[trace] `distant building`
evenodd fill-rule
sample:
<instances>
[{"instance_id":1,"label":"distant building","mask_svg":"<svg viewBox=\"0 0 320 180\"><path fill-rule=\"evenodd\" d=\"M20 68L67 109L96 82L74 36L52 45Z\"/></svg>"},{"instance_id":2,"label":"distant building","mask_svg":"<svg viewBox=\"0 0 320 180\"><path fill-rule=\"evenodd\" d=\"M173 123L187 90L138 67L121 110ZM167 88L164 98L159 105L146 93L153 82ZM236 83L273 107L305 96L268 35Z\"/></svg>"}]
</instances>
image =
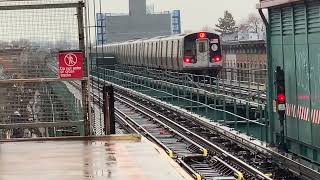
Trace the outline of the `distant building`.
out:
<instances>
[{"instance_id":1,"label":"distant building","mask_svg":"<svg viewBox=\"0 0 320 180\"><path fill-rule=\"evenodd\" d=\"M259 33L251 32L233 32L235 33L230 33L224 34L220 37L222 37L222 41L227 43L230 42L250 41L255 41L266 40L266 33L264 32L257 32Z\"/></svg>"},{"instance_id":2,"label":"distant building","mask_svg":"<svg viewBox=\"0 0 320 180\"><path fill-rule=\"evenodd\" d=\"M160 13L153 13L153 10L147 10L146 5L146 0L129 0L129 14L125 14L97 13L97 40L98 44L116 42L142 38L149 38L157 36L161 36L174 34L181 33L181 28L180 11L176 10L171 13L169 11Z\"/></svg>"},{"instance_id":3,"label":"distant building","mask_svg":"<svg viewBox=\"0 0 320 180\"><path fill-rule=\"evenodd\" d=\"M172 34L180 34L181 32L181 15L180 10L175 10L171 13L172 17Z\"/></svg>"},{"instance_id":4,"label":"distant building","mask_svg":"<svg viewBox=\"0 0 320 180\"><path fill-rule=\"evenodd\" d=\"M265 40L266 38L265 33L263 32L253 33L255 32L238 32L238 41L252 41Z\"/></svg>"},{"instance_id":5,"label":"distant building","mask_svg":"<svg viewBox=\"0 0 320 180\"><path fill-rule=\"evenodd\" d=\"M224 58L223 64L224 68L229 69L234 69L234 71L230 71L222 75L226 78L231 80L250 81L255 82L264 83L266 79L267 59L267 55L266 42L263 40L249 40L247 41L224 42L222 45L223 55L223 60Z\"/></svg>"}]
</instances>

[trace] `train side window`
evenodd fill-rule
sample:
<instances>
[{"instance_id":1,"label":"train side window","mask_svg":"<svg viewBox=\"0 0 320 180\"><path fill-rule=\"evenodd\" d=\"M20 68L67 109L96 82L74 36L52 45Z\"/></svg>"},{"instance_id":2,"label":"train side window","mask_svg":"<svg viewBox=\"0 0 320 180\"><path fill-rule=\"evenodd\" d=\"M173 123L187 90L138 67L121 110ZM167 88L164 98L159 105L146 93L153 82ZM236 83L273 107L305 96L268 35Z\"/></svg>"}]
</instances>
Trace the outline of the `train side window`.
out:
<instances>
[{"instance_id":1,"label":"train side window","mask_svg":"<svg viewBox=\"0 0 320 180\"><path fill-rule=\"evenodd\" d=\"M136 42L135 47L135 62L137 66L138 54L138 44Z\"/></svg>"},{"instance_id":2,"label":"train side window","mask_svg":"<svg viewBox=\"0 0 320 180\"><path fill-rule=\"evenodd\" d=\"M144 51L144 43L141 43L140 46L140 60L139 61L141 65L143 65Z\"/></svg>"},{"instance_id":3,"label":"train side window","mask_svg":"<svg viewBox=\"0 0 320 180\"><path fill-rule=\"evenodd\" d=\"M123 46L121 44L120 48L121 52L120 58L121 56L121 60L122 60L123 54Z\"/></svg>"},{"instance_id":4,"label":"train side window","mask_svg":"<svg viewBox=\"0 0 320 180\"><path fill-rule=\"evenodd\" d=\"M132 55L134 55L134 51L133 50L134 44L131 44L130 53L130 63L134 62L133 61L134 56Z\"/></svg>"},{"instance_id":5,"label":"train side window","mask_svg":"<svg viewBox=\"0 0 320 180\"><path fill-rule=\"evenodd\" d=\"M122 46L122 59L123 57L122 61L126 60L124 59L125 55L125 48L123 44Z\"/></svg>"},{"instance_id":6,"label":"train side window","mask_svg":"<svg viewBox=\"0 0 320 180\"><path fill-rule=\"evenodd\" d=\"M157 59L158 55L158 42L155 42L156 46L154 52L154 65L158 67L158 57Z\"/></svg>"},{"instance_id":7,"label":"train side window","mask_svg":"<svg viewBox=\"0 0 320 180\"><path fill-rule=\"evenodd\" d=\"M128 63L130 63L131 53L131 44L129 44L128 47L128 54L127 55Z\"/></svg>"},{"instance_id":8,"label":"train side window","mask_svg":"<svg viewBox=\"0 0 320 180\"><path fill-rule=\"evenodd\" d=\"M145 50L144 54L145 52L144 59L144 64L146 64L148 55L148 43L145 43Z\"/></svg>"},{"instance_id":9,"label":"train side window","mask_svg":"<svg viewBox=\"0 0 320 180\"><path fill-rule=\"evenodd\" d=\"M134 58L133 56L134 60L134 64L136 64L137 56L137 44L135 42L134 47Z\"/></svg>"},{"instance_id":10,"label":"train side window","mask_svg":"<svg viewBox=\"0 0 320 180\"><path fill-rule=\"evenodd\" d=\"M130 63L132 63L133 53L133 44L131 44L130 47Z\"/></svg>"},{"instance_id":11,"label":"train side window","mask_svg":"<svg viewBox=\"0 0 320 180\"><path fill-rule=\"evenodd\" d=\"M172 41L172 59L174 60L177 54L177 43L176 42L178 41Z\"/></svg>"},{"instance_id":12,"label":"train side window","mask_svg":"<svg viewBox=\"0 0 320 180\"><path fill-rule=\"evenodd\" d=\"M153 60L154 58L154 46L155 46L153 42L151 43L151 47L152 47L150 51L151 51L150 54L151 52L150 64L151 68L154 64Z\"/></svg>"},{"instance_id":13,"label":"train side window","mask_svg":"<svg viewBox=\"0 0 320 180\"><path fill-rule=\"evenodd\" d=\"M136 54L135 48L135 44L132 44L132 56L131 54L132 58L132 65L134 65L135 59L135 52Z\"/></svg>"},{"instance_id":14,"label":"train side window","mask_svg":"<svg viewBox=\"0 0 320 180\"><path fill-rule=\"evenodd\" d=\"M169 65L169 62L171 62L171 49L172 51L171 42L169 41L167 41L167 69L171 63Z\"/></svg>"},{"instance_id":15,"label":"train side window","mask_svg":"<svg viewBox=\"0 0 320 180\"><path fill-rule=\"evenodd\" d=\"M127 58L128 50L128 46L126 45L124 45L124 47L125 55L124 53L125 62L127 62Z\"/></svg>"},{"instance_id":16,"label":"train side window","mask_svg":"<svg viewBox=\"0 0 320 180\"><path fill-rule=\"evenodd\" d=\"M165 43L165 69L169 68L168 67L168 54L169 46L168 48L169 44L167 40Z\"/></svg>"},{"instance_id":17,"label":"train side window","mask_svg":"<svg viewBox=\"0 0 320 180\"><path fill-rule=\"evenodd\" d=\"M128 52L128 61L130 64L131 60L131 44L129 44L128 47L129 47Z\"/></svg>"},{"instance_id":18,"label":"train side window","mask_svg":"<svg viewBox=\"0 0 320 180\"><path fill-rule=\"evenodd\" d=\"M146 61L148 54L148 43L144 43L144 54L143 65L145 65L147 60Z\"/></svg>"},{"instance_id":19,"label":"train side window","mask_svg":"<svg viewBox=\"0 0 320 180\"><path fill-rule=\"evenodd\" d=\"M176 53L177 51L176 56L176 60L177 68L179 68L179 61L180 47L180 41L179 40L175 41L177 42L176 45L177 49Z\"/></svg>"},{"instance_id":20,"label":"train side window","mask_svg":"<svg viewBox=\"0 0 320 180\"><path fill-rule=\"evenodd\" d=\"M151 67L154 65L153 58L154 60L154 44L152 41L151 45L152 49L151 47L151 55L150 62L151 64L150 63Z\"/></svg>"},{"instance_id":21,"label":"train side window","mask_svg":"<svg viewBox=\"0 0 320 180\"><path fill-rule=\"evenodd\" d=\"M174 41L171 41L171 55L170 59L171 63L171 67L175 66L174 65L173 59L174 55Z\"/></svg>"},{"instance_id":22,"label":"train side window","mask_svg":"<svg viewBox=\"0 0 320 180\"><path fill-rule=\"evenodd\" d=\"M161 65L162 67L162 54L163 48L162 50L163 46L163 43L161 42L159 42L159 47L158 51L159 57L159 63L158 61L160 67Z\"/></svg>"},{"instance_id":23,"label":"train side window","mask_svg":"<svg viewBox=\"0 0 320 180\"><path fill-rule=\"evenodd\" d=\"M129 61L129 57L130 45L126 45L126 58L127 64Z\"/></svg>"},{"instance_id":24,"label":"train side window","mask_svg":"<svg viewBox=\"0 0 320 180\"><path fill-rule=\"evenodd\" d=\"M141 43L140 48L141 48L140 51L140 61L141 65L143 65L144 51L144 43Z\"/></svg>"},{"instance_id":25,"label":"train side window","mask_svg":"<svg viewBox=\"0 0 320 180\"><path fill-rule=\"evenodd\" d=\"M147 65L148 65L150 60L151 54L151 43L149 43L151 42L147 43L148 47L147 50L148 48L147 57Z\"/></svg>"},{"instance_id":26,"label":"train side window","mask_svg":"<svg viewBox=\"0 0 320 180\"><path fill-rule=\"evenodd\" d=\"M148 43L148 65L150 65L150 60L152 56L152 43Z\"/></svg>"},{"instance_id":27,"label":"train side window","mask_svg":"<svg viewBox=\"0 0 320 180\"><path fill-rule=\"evenodd\" d=\"M122 53L123 58L122 61L125 61L126 55L126 49L124 45L122 45L122 51L123 55Z\"/></svg>"},{"instance_id":28,"label":"train side window","mask_svg":"<svg viewBox=\"0 0 320 180\"><path fill-rule=\"evenodd\" d=\"M133 64L134 63L135 53L135 44L132 44L131 51L131 63Z\"/></svg>"}]
</instances>

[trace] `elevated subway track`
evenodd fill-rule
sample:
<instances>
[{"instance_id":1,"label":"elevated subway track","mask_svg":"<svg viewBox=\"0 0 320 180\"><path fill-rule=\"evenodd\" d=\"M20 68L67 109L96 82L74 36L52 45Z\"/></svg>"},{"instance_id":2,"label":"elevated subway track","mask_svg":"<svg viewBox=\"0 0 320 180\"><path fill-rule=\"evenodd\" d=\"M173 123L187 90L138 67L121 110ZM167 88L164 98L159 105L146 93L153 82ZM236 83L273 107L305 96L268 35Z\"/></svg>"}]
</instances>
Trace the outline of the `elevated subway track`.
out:
<instances>
[{"instance_id":1,"label":"elevated subway track","mask_svg":"<svg viewBox=\"0 0 320 180\"><path fill-rule=\"evenodd\" d=\"M217 152L206 158L207 154L207 149L201 147L203 156L199 156L199 153L194 155L184 148L185 146L178 145L184 142L184 140L175 139L176 135L172 135L172 133L176 133L176 134L189 142L193 142L193 146L198 147L199 150L199 144L206 144L198 141L206 141L191 131L162 115L151 109L146 107L143 103L136 100L131 97L119 92L120 93L116 93L116 98L118 102L117 109L118 116L120 116L124 119L128 119L141 131L148 137L159 144L168 152L169 156L177 158L178 162L187 169L191 170L195 176L200 175L203 179L220 178L224 175L235 176L238 180L247 179L270 179L258 170L250 166L223 150L212 144L208 147L212 146L209 151L215 150L213 151ZM221 154L228 154L229 159L223 158ZM154 120L160 125L153 125ZM245 171L245 176L240 173ZM166 126L165 130L160 128ZM161 132L168 132L163 134L161 136ZM190 147L186 149L195 149ZM147 116L147 120L143 118Z\"/></svg>"},{"instance_id":2,"label":"elevated subway track","mask_svg":"<svg viewBox=\"0 0 320 180\"><path fill-rule=\"evenodd\" d=\"M98 68L92 73L96 76L107 80L128 88L133 89L161 100L173 104L211 119L213 121L220 122L234 128L238 129L260 139L267 141L268 135L267 137L268 128L265 115L265 105L253 102L243 99L208 91L200 88L190 86L187 84L176 84L162 80L156 79L119 71L107 69ZM255 129L260 129L259 131Z\"/></svg>"},{"instance_id":3,"label":"elevated subway track","mask_svg":"<svg viewBox=\"0 0 320 180\"><path fill-rule=\"evenodd\" d=\"M256 167L264 173L261 174L272 174L273 178L271 179L314 179L312 176L319 178L319 174L312 170L280 154L262 145L257 141L236 133L230 129L228 130L218 124L205 122L206 121L201 120L196 116L177 109L176 108L150 97L141 94L126 88L121 87L113 84L121 95L121 99L129 98L136 103L134 103L137 108L142 108L139 106L146 106L150 109L156 110L162 115L157 115L157 118L163 116L172 120L195 133L200 137L205 138L211 143L218 144L222 149L227 150L251 166ZM215 153L217 149L213 150L208 147L204 142L195 141L209 149L209 153ZM188 137L190 137L194 140L194 136L189 134ZM284 164L288 165L288 169L283 166ZM241 172L248 172L241 169ZM296 169L299 165L300 170ZM99 81L105 83L102 79ZM255 160L251 158L259 158ZM302 176L298 176L299 172ZM231 148L229 147L234 147L235 149ZM173 126L174 123L170 125ZM228 156L224 158L228 158Z\"/></svg>"}]
</instances>

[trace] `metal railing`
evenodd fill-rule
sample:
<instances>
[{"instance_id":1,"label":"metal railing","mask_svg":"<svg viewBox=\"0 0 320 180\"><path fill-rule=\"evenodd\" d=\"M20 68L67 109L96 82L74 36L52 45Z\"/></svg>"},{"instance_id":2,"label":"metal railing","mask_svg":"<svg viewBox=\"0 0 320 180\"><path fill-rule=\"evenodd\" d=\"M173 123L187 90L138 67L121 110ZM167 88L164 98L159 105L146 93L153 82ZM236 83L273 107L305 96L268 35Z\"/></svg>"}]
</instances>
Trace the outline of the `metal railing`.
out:
<instances>
[{"instance_id":1,"label":"metal railing","mask_svg":"<svg viewBox=\"0 0 320 180\"><path fill-rule=\"evenodd\" d=\"M83 12L83 2L76 0L44 0L24 1L0 1L0 18L2 24L0 28L0 63L2 66L0 85L0 139L7 138L42 137L68 135L83 135L84 113L82 96L77 97L71 88L69 81L58 78L58 62L56 53L60 50L81 49L80 46L84 45L82 38L84 35L80 32L84 27L82 19L84 15Z\"/></svg>"},{"instance_id":2,"label":"metal railing","mask_svg":"<svg viewBox=\"0 0 320 180\"><path fill-rule=\"evenodd\" d=\"M149 77L154 79L172 83L201 89L218 94L222 94L239 98L243 99L260 104L266 104L266 83L260 83L248 80L242 80L239 78L238 80L221 78L221 76L215 77L204 75L199 75L187 73L183 73L172 71L155 69L144 67L140 67L121 65L114 65L110 66L102 66L109 69L113 69L121 72L128 73L145 77ZM265 82L265 79L261 79L261 81Z\"/></svg>"},{"instance_id":3,"label":"metal railing","mask_svg":"<svg viewBox=\"0 0 320 180\"><path fill-rule=\"evenodd\" d=\"M92 75L104 80L117 84L121 86L135 90L168 103L181 107L210 119L212 121L220 123L238 130L249 135L264 141L268 141L268 130L269 132L268 120L266 116L265 105L251 102L243 99L213 92L208 91L197 87L191 86L187 83L183 84L172 83L168 81L163 81L161 77L155 78L133 74L116 70L95 67L92 71ZM169 78L170 76L163 74L164 77ZM189 76L184 76L185 78Z\"/></svg>"}]
</instances>

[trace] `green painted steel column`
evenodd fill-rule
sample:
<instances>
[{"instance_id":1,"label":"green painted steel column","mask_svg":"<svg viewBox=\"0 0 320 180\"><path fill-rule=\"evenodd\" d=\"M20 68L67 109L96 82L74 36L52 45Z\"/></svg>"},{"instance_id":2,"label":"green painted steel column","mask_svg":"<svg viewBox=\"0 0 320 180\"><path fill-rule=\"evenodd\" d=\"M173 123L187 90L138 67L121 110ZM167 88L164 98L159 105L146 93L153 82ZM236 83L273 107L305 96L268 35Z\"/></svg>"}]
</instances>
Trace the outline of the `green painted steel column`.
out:
<instances>
[{"instance_id":1,"label":"green painted steel column","mask_svg":"<svg viewBox=\"0 0 320 180\"><path fill-rule=\"evenodd\" d=\"M267 95L268 103L267 101L268 107L268 115L270 124L269 125L270 131L269 135L271 144L275 143L274 142L274 135L273 137L274 131L274 125L275 127L273 108L273 95L274 97L273 90L273 67L271 49L271 33L270 24L266 24L267 42L267 52L268 78L268 88L267 86L268 91ZM270 16L269 17L269 23L270 21ZM269 13L270 15L270 10L269 9Z\"/></svg>"}]
</instances>

